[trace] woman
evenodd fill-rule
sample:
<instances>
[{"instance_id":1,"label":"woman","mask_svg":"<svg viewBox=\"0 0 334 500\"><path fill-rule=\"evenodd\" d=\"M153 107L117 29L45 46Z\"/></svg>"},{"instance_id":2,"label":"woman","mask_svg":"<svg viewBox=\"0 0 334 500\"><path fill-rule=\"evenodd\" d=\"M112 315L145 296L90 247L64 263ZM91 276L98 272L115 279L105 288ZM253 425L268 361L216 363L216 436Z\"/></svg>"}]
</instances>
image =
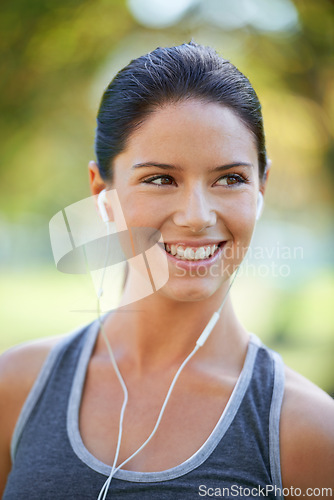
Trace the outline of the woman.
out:
<instances>
[{"instance_id":1,"label":"woman","mask_svg":"<svg viewBox=\"0 0 334 500\"><path fill-rule=\"evenodd\" d=\"M231 275L239 265L249 244L268 179L268 169L260 104L248 80L232 64L218 56L213 50L192 43L165 49L161 48L128 64L112 81L104 94L99 111L96 139L97 163L89 163L91 191L95 196L107 189L100 199L108 218L120 225L119 214L113 213L107 195L110 190L116 190L127 227L149 227L161 232L160 258L167 260L169 277L167 283L131 306L137 284L135 271L130 267L120 309L104 317L101 329L98 321L61 341L47 340L10 350L1 359L1 488L6 498L170 498L186 499L201 496L292 498L301 494L318 498L317 488L334 488L334 404L330 397L307 380L282 365L279 357L247 332L236 317L228 293ZM224 308L206 341L184 365L153 437L133 458L129 459L151 435L175 374L193 350L200 335L224 300ZM129 394L121 433L119 422L125 393L110 358L109 343ZM112 481L106 482L116 455L118 470L113 470ZM10 458L11 439L13 466Z\"/></svg>"}]
</instances>

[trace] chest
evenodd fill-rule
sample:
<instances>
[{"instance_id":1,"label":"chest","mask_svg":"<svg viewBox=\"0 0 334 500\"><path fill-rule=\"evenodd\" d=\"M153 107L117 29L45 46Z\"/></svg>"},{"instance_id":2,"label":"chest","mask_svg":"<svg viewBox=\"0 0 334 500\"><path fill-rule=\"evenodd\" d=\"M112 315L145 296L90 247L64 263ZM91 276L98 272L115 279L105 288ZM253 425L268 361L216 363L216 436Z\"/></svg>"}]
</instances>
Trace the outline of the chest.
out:
<instances>
[{"instance_id":1,"label":"chest","mask_svg":"<svg viewBox=\"0 0 334 500\"><path fill-rule=\"evenodd\" d=\"M202 446L211 433L221 416L233 390L236 380L230 377L198 378L189 373L181 376L174 388L155 434L148 444L139 454L126 464L125 469L146 472L159 471L175 467L189 458ZM91 367L88 371L82 397L79 415L79 426L82 439L87 449L97 458L108 465L113 463L119 432L119 419L124 396L120 384L110 369L101 380L100 371ZM172 379L172 373L162 376L149 377L139 381L132 380L128 387L128 401L124 415L123 430L118 465L132 455L146 440L154 429Z\"/></svg>"},{"instance_id":2,"label":"chest","mask_svg":"<svg viewBox=\"0 0 334 500\"><path fill-rule=\"evenodd\" d=\"M163 497L173 500L181 490L183 499L196 497L205 476L208 487L215 486L228 487L234 485L254 486L271 484L272 469L269 459L269 442L267 433L270 403L272 396L272 377L266 377L267 370L261 370L262 359L253 374L254 357L250 349L241 375L206 376L183 373L176 385L156 435L146 448L120 471L112 484L114 497L131 499ZM119 414L123 399L122 391L112 371L96 369L90 362L87 370L80 362L74 374L73 352L62 360L61 369L53 370L41 398L39 390L31 395L31 409L26 418L22 434L16 436L19 446L4 498L28 498L32 499L69 497L78 498L96 498L109 472L109 468L90 457L82 446L81 439L93 456L110 465L113 461L118 433ZM152 377L139 384L125 376L129 392L129 405L125 413L124 428L119 464L141 445L151 431L173 375L168 373ZM180 468L174 469L172 479L166 470L186 461ZM133 471L159 471L163 471L144 476ZM279 456L274 456L274 463L279 465ZM201 451L196 453L209 436ZM80 438L78 434L78 422L80 427ZM219 419L219 424L212 430Z\"/></svg>"}]
</instances>

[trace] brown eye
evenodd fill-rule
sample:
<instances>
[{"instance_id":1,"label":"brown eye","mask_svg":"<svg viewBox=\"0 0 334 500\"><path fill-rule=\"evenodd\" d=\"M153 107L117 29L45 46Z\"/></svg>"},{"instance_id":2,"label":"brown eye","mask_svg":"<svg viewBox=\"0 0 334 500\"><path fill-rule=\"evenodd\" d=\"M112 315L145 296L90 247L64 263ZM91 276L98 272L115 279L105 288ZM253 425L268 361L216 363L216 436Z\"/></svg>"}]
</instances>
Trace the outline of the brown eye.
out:
<instances>
[{"instance_id":1,"label":"brown eye","mask_svg":"<svg viewBox=\"0 0 334 500\"><path fill-rule=\"evenodd\" d=\"M234 174L230 174L222 177L216 182L216 184L224 186L229 186L241 184L246 182L240 175Z\"/></svg>"},{"instance_id":2,"label":"brown eye","mask_svg":"<svg viewBox=\"0 0 334 500\"><path fill-rule=\"evenodd\" d=\"M160 184L170 184L172 183L172 179L168 177L161 177L161 179L159 180L161 180Z\"/></svg>"},{"instance_id":3,"label":"brown eye","mask_svg":"<svg viewBox=\"0 0 334 500\"><path fill-rule=\"evenodd\" d=\"M231 178L227 178L227 184L230 184L228 185L234 184L238 182L238 178L237 180L235 177L229 177Z\"/></svg>"},{"instance_id":4,"label":"brown eye","mask_svg":"<svg viewBox=\"0 0 334 500\"><path fill-rule=\"evenodd\" d=\"M172 177L168 176L155 176L145 180L144 182L148 184L163 185L171 185L174 183L174 179Z\"/></svg>"}]
</instances>

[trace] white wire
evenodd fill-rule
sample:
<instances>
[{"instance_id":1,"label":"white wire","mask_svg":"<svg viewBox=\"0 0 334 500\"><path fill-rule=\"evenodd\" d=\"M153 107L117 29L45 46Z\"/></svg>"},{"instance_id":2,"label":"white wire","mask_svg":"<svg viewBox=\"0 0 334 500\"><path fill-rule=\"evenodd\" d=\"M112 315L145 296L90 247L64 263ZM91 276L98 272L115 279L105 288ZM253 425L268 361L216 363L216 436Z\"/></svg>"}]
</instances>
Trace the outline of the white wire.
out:
<instances>
[{"instance_id":1,"label":"white wire","mask_svg":"<svg viewBox=\"0 0 334 500\"><path fill-rule=\"evenodd\" d=\"M220 314L226 301L230 290L237 276L241 266L239 264L239 266L236 270L234 275L229 285L228 289L220 306L217 311L218 314Z\"/></svg>"},{"instance_id":2,"label":"white wire","mask_svg":"<svg viewBox=\"0 0 334 500\"><path fill-rule=\"evenodd\" d=\"M110 483L113 476L116 465L118 458L120 449L122 436L124 415L128 400L128 392L123 378L122 377L113 354L111 347L106 335L103 323L100 320L101 330L106 343L109 355L115 371L123 390L124 396L123 402L120 414L119 425L119 429L116 450L112 467L110 475L103 486L98 497L98 500L105 499L107 494ZM104 490L104 496L102 497L100 496Z\"/></svg>"},{"instance_id":3,"label":"white wire","mask_svg":"<svg viewBox=\"0 0 334 500\"><path fill-rule=\"evenodd\" d=\"M197 344L191 353L187 357L183 362L177 371L174 377L170 386L163 404L160 411L158 418L154 427L151 433L144 443L131 455L125 460L115 469L115 459L112 469L108 478L104 484L100 493L98 500L105 500L111 480L118 470L122 467L137 455L151 440L155 434L159 426L167 404L173 389L179 376L183 369L199 348ZM104 489L104 495L102 498L101 494ZM123 414L122 419L123 421Z\"/></svg>"},{"instance_id":4,"label":"white wire","mask_svg":"<svg viewBox=\"0 0 334 500\"><path fill-rule=\"evenodd\" d=\"M98 293L97 308L98 320L99 320L101 332L105 341L110 358L114 369L122 388L124 395L123 403L121 409L119 421L119 428L117 444L113 463L110 475L99 492L98 500L105 500L113 474L118 459L121 443L122 436L124 415L128 400L128 393L126 385L117 365L111 346L107 337L101 315L100 303L100 299L103 293L103 284L105 276L110 246L110 224L108 221L107 226L107 244L105 262L101 279L100 288Z\"/></svg>"},{"instance_id":5,"label":"white wire","mask_svg":"<svg viewBox=\"0 0 334 500\"><path fill-rule=\"evenodd\" d=\"M122 436L124 415L126 406L128 401L128 392L123 378L122 377L118 367L110 344L105 331L101 316L100 305L100 298L103 293L103 283L105 275L109 250L109 242L110 238L108 237L105 264L101 280L100 289L98 294L97 311L102 334L106 343L108 352L112 363L123 390L124 398L120 414L118 439L113 463L110 474L101 489L97 500L105 500L108 493L109 487L112 479L117 472L119 470L139 453L151 440L154 436L159 426L172 392L179 376L186 365L198 350L200 346L196 344L193 350L182 363L178 369L171 383L154 427L151 433L141 446L131 455L118 466L116 467L120 449ZM240 268L239 266L229 286L222 303L217 312L219 315L226 301L228 294ZM110 235L109 227L109 223L107 223L108 231L108 236Z\"/></svg>"},{"instance_id":6,"label":"white wire","mask_svg":"<svg viewBox=\"0 0 334 500\"><path fill-rule=\"evenodd\" d=\"M177 371L174 377L170 386L163 404L160 411L158 418L154 427L151 433L144 443L129 457L124 461L115 469L115 473L123 466L138 454L149 442L153 437L160 423L167 404L173 389L178 378L183 369L199 348L200 347L196 345L191 353L187 357L183 362Z\"/></svg>"}]
</instances>

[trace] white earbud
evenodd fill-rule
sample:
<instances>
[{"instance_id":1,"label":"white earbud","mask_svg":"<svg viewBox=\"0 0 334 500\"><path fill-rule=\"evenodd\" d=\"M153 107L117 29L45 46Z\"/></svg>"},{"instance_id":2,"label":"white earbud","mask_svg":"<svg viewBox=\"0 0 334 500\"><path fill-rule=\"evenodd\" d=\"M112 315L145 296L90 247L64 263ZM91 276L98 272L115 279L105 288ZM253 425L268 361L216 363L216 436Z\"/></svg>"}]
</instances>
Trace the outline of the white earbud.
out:
<instances>
[{"instance_id":1,"label":"white earbud","mask_svg":"<svg viewBox=\"0 0 334 500\"><path fill-rule=\"evenodd\" d=\"M109 216L106 209L107 198L106 197L106 189L104 189L99 193L98 198L98 206L102 220L106 223L108 223L110 221Z\"/></svg>"},{"instance_id":2,"label":"white earbud","mask_svg":"<svg viewBox=\"0 0 334 500\"><path fill-rule=\"evenodd\" d=\"M258 195L257 204L256 219L257 221L260 217L263 209L264 199L263 201L263 196L261 192L259 192Z\"/></svg>"}]
</instances>

